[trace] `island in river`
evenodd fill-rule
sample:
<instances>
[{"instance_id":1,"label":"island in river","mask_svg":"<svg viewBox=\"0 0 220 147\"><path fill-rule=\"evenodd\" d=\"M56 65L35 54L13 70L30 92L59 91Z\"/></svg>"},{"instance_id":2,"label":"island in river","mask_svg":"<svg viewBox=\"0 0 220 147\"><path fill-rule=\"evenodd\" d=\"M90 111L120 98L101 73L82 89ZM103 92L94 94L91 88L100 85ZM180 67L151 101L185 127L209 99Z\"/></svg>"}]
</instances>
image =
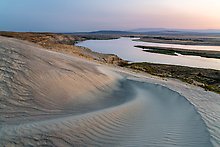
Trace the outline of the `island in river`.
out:
<instances>
[{"instance_id":1,"label":"island in river","mask_svg":"<svg viewBox=\"0 0 220 147\"><path fill-rule=\"evenodd\" d=\"M152 53L156 53L170 55L177 56L178 54L185 55L197 56L209 58L213 58L220 59L220 51L201 50L184 49L178 48L159 47L155 46L146 46L139 45L135 46L135 47L143 49L143 51Z\"/></svg>"}]
</instances>

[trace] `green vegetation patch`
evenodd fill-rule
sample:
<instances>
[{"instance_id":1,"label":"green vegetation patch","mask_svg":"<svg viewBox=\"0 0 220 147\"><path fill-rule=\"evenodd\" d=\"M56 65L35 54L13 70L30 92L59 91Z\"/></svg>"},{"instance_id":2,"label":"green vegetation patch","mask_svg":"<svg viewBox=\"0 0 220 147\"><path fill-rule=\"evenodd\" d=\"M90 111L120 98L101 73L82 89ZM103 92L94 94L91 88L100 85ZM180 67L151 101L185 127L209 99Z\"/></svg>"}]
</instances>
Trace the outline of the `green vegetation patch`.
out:
<instances>
[{"instance_id":1,"label":"green vegetation patch","mask_svg":"<svg viewBox=\"0 0 220 147\"><path fill-rule=\"evenodd\" d=\"M220 94L220 71L216 70L208 69L194 68L182 66L168 65L159 64L147 63L133 63L129 64L123 66L125 67L146 72L153 75L162 77L171 78L175 78L187 83L202 87L207 90L215 92L219 94Z\"/></svg>"}]
</instances>

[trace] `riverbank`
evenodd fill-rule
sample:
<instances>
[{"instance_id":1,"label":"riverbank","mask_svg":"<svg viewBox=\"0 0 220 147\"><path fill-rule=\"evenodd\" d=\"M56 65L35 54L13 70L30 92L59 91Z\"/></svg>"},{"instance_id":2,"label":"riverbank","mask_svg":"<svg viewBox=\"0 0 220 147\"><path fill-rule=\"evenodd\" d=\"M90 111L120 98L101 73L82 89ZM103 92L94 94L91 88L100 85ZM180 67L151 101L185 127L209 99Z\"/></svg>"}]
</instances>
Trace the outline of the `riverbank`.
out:
<instances>
[{"instance_id":1,"label":"riverbank","mask_svg":"<svg viewBox=\"0 0 220 147\"><path fill-rule=\"evenodd\" d=\"M220 94L220 71L218 70L207 69L195 68L181 66L169 65L158 64L148 63L130 63L132 64L127 64L123 65L123 67L130 68L138 71L142 71L150 74L153 75L166 78L173 78L178 79L184 82L198 86L199 86L207 90L215 92Z\"/></svg>"},{"instance_id":2,"label":"riverbank","mask_svg":"<svg viewBox=\"0 0 220 147\"><path fill-rule=\"evenodd\" d=\"M117 56L112 54L103 54L95 52L94 52L88 48L76 46L74 45L78 42L86 39L78 36L77 36L65 34L51 33L43 33L23 32L0 32L0 36L19 39L19 40L23 40L34 43L45 49L52 51L63 53L71 55L78 56L84 58L88 60L93 60L98 62L111 64L120 65L124 63L126 61L124 61Z\"/></svg>"},{"instance_id":3,"label":"riverbank","mask_svg":"<svg viewBox=\"0 0 220 147\"><path fill-rule=\"evenodd\" d=\"M194 33L196 34L190 34L192 35L187 34L171 35L173 34L167 35L148 35L140 36L140 39L136 40L138 41L149 42L158 43L173 44L190 45L215 46L220 46L220 35L218 34L209 34L205 35L199 34Z\"/></svg>"}]
</instances>

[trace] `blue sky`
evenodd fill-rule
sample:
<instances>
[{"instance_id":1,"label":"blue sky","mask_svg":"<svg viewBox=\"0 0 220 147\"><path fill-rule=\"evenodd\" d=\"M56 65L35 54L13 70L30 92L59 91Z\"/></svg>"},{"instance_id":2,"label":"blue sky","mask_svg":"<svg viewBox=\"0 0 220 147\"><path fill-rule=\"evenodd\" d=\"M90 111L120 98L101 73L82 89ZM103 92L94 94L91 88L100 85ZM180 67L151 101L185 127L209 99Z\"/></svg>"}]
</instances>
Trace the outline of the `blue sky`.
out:
<instances>
[{"instance_id":1,"label":"blue sky","mask_svg":"<svg viewBox=\"0 0 220 147\"><path fill-rule=\"evenodd\" d=\"M42 31L65 32L84 31L105 30L109 29L122 30L126 30L138 28L171 28L194 29L220 29L220 0L144 0L0 0L0 30L17 31Z\"/></svg>"}]
</instances>

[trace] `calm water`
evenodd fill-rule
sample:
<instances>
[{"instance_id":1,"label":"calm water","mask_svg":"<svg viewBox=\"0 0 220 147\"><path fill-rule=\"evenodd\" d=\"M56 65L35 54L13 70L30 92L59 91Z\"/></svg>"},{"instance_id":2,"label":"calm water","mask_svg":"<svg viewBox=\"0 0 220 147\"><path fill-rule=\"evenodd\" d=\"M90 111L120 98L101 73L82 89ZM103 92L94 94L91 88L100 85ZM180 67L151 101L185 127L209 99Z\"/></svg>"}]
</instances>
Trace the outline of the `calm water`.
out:
<instances>
[{"instance_id":1,"label":"calm water","mask_svg":"<svg viewBox=\"0 0 220 147\"><path fill-rule=\"evenodd\" d=\"M206 58L195 56L187 56L183 55L175 56L165 55L153 53L149 53L142 51L142 49L134 47L136 45L156 46L163 47L185 48L185 49L206 50L215 50L220 51L220 46L201 46L179 45L167 44L155 43L141 42L133 41L134 38L119 38L121 39L107 40L89 40L82 42L81 42L76 45L89 48L96 52L111 54L115 54L119 56L120 58L133 62L142 62L159 63L163 64L180 65L194 67L207 68L216 69L220 70L220 59L214 59Z\"/></svg>"}]
</instances>

